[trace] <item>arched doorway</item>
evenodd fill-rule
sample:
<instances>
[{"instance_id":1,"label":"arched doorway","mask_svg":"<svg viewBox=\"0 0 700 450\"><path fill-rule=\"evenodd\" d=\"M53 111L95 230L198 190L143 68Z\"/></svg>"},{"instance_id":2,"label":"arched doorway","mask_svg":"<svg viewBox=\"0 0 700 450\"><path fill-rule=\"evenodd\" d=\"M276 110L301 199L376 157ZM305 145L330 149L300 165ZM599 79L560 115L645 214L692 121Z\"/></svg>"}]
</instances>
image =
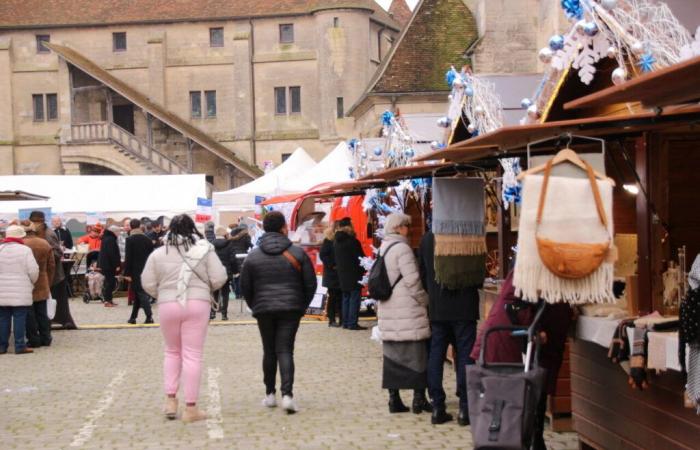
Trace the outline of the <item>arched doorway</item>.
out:
<instances>
[{"instance_id":1,"label":"arched doorway","mask_svg":"<svg viewBox=\"0 0 700 450\"><path fill-rule=\"evenodd\" d=\"M107 167L95 164L81 162L79 165L80 175L122 175L114 170Z\"/></svg>"}]
</instances>

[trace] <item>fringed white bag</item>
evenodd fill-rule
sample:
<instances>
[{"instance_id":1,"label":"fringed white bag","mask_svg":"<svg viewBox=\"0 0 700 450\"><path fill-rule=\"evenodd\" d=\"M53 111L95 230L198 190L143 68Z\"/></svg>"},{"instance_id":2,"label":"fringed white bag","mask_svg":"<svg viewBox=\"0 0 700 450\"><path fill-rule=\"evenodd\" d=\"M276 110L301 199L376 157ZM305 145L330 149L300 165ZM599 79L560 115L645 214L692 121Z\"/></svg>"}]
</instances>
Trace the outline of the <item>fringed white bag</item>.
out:
<instances>
[{"instance_id":1,"label":"fringed white bag","mask_svg":"<svg viewBox=\"0 0 700 450\"><path fill-rule=\"evenodd\" d=\"M519 224L518 253L515 266L513 283L515 287L515 294L528 301L536 302L539 297L550 303L564 302L573 304L614 302L614 296L612 291L614 267L614 260L605 260L599 268L588 276L578 279L567 279L558 277L545 267L539 256L536 240L536 221L539 202L544 177L540 175L527 175L523 182L521 215ZM603 206L608 219L608 230L604 229L601 225L589 179L550 176L548 192L545 202L546 218L539 227L539 235L555 241L573 243L594 243L603 242L613 236L612 205L612 183L608 180L597 180Z\"/></svg>"},{"instance_id":2,"label":"fringed white bag","mask_svg":"<svg viewBox=\"0 0 700 450\"><path fill-rule=\"evenodd\" d=\"M49 320L52 320L55 316L57 305L57 301L52 297L50 293L49 294L49 298L46 300L47 304L47 316Z\"/></svg>"}]
</instances>

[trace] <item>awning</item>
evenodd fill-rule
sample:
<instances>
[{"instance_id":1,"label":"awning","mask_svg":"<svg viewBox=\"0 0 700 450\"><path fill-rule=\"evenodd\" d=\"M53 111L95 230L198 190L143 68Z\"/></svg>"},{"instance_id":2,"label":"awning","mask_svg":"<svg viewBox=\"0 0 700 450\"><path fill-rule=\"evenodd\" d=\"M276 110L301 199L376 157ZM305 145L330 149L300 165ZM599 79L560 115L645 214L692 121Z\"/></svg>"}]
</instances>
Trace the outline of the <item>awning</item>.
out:
<instances>
[{"instance_id":1,"label":"awning","mask_svg":"<svg viewBox=\"0 0 700 450\"><path fill-rule=\"evenodd\" d=\"M620 103L641 101L644 107L660 107L700 101L700 56L653 72L649 72L620 85L610 87L589 95L569 102L564 105L564 109L570 109L594 107Z\"/></svg>"},{"instance_id":2,"label":"awning","mask_svg":"<svg viewBox=\"0 0 700 450\"><path fill-rule=\"evenodd\" d=\"M15 191L0 191L0 201L35 201L48 200L49 197L36 194L29 193L24 191L17 190Z\"/></svg>"},{"instance_id":3,"label":"awning","mask_svg":"<svg viewBox=\"0 0 700 450\"><path fill-rule=\"evenodd\" d=\"M383 171L370 174L360 179L359 181L377 180L381 180L388 183L403 179L407 179L421 177L430 177L435 172L439 170L452 165L446 163L428 164L424 163L411 166L398 167L387 169Z\"/></svg>"},{"instance_id":4,"label":"awning","mask_svg":"<svg viewBox=\"0 0 700 450\"><path fill-rule=\"evenodd\" d=\"M638 114L585 118L528 125L504 127L489 133L451 145L446 149L439 151L414 159L414 161L443 160L455 162L464 162L477 160L489 157L500 157L512 150L522 149L529 143L547 138L560 136L567 133L591 137L614 136L620 136L666 128L670 125L700 121L700 105L687 105L669 108L660 114L650 112Z\"/></svg>"},{"instance_id":5,"label":"awning","mask_svg":"<svg viewBox=\"0 0 700 450\"><path fill-rule=\"evenodd\" d=\"M220 158L228 162L250 177L255 178L263 174L261 169L242 160L234 155L233 151L229 149L196 127L160 105L153 102L144 94L117 78L88 58L71 48L53 43L44 43L44 45L57 53L67 61L109 87L127 99L145 110L161 121L194 141Z\"/></svg>"}]
</instances>

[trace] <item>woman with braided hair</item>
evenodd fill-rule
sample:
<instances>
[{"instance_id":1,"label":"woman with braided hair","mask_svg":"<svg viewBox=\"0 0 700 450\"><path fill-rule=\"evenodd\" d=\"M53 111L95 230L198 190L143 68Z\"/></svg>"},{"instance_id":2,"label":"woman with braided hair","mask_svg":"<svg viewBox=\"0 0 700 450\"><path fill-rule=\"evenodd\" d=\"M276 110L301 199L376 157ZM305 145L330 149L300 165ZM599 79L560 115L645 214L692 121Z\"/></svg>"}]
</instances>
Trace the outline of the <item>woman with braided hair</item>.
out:
<instances>
[{"instance_id":1,"label":"woman with braided hair","mask_svg":"<svg viewBox=\"0 0 700 450\"><path fill-rule=\"evenodd\" d=\"M164 245L151 253L141 276L142 287L148 294L157 299L159 307L160 326L165 342L164 371L164 386L166 397L164 412L168 419L176 419L179 403L176 397L179 385L183 385L186 407L182 416L184 423L206 419L206 414L196 407L200 385L202 356L209 318L211 292L220 288L228 279L226 271L216 254L213 247L196 229L193 221L187 214L172 218L170 229L164 240Z\"/></svg>"}]
</instances>

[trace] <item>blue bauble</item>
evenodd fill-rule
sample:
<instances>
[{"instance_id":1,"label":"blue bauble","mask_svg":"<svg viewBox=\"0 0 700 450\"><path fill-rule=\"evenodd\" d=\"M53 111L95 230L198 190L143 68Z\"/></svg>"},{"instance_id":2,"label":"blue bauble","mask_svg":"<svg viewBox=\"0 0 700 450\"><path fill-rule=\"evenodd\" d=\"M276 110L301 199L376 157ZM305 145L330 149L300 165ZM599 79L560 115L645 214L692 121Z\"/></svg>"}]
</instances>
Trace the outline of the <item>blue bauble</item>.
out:
<instances>
[{"instance_id":1,"label":"blue bauble","mask_svg":"<svg viewBox=\"0 0 700 450\"><path fill-rule=\"evenodd\" d=\"M584 33L589 36L593 36L597 34L598 32L598 28L595 22L589 22L584 25Z\"/></svg>"},{"instance_id":2,"label":"blue bauble","mask_svg":"<svg viewBox=\"0 0 700 450\"><path fill-rule=\"evenodd\" d=\"M528 98L523 98L521 101L521 106L523 109L527 109L528 108L532 105L532 101Z\"/></svg>"},{"instance_id":3,"label":"blue bauble","mask_svg":"<svg viewBox=\"0 0 700 450\"><path fill-rule=\"evenodd\" d=\"M373 151L374 155L377 156L381 156L383 151L384 150L380 147L375 147Z\"/></svg>"},{"instance_id":4,"label":"blue bauble","mask_svg":"<svg viewBox=\"0 0 700 450\"><path fill-rule=\"evenodd\" d=\"M387 156L391 159L395 158L396 154L394 150L391 150L389 151Z\"/></svg>"},{"instance_id":5,"label":"blue bauble","mask_svg":"<svg viewBox=\"0 0 700 450\"><path fill-rule=\"evenodd\" d=\"M473 88L471 86L467 86L465 89L465 95L469 97L472 97L474 94Z\"/></svg>"},{"instance_id":6,"label":"blue bauble","mask_svg":"<svg viewBox=\"0 0 700 450\"><path fill-rule=\"evenodd\" d=\"M415 156L415 152L413 148L408 148L404 150L404 155L408 158L412 158Z\"/></svg>"},{"instance_id":7,"label":"blue bauble","mask_svg":"<svg viewBox=\"0 0 700 450\"><path fill-rule=\"evenodd\" d=\"M560 35L555 35L550 38L549 42L549 46L553 51L557 51L563 49L565 41L564 42L564 37Z\"/></svg>"}]
</instances>

